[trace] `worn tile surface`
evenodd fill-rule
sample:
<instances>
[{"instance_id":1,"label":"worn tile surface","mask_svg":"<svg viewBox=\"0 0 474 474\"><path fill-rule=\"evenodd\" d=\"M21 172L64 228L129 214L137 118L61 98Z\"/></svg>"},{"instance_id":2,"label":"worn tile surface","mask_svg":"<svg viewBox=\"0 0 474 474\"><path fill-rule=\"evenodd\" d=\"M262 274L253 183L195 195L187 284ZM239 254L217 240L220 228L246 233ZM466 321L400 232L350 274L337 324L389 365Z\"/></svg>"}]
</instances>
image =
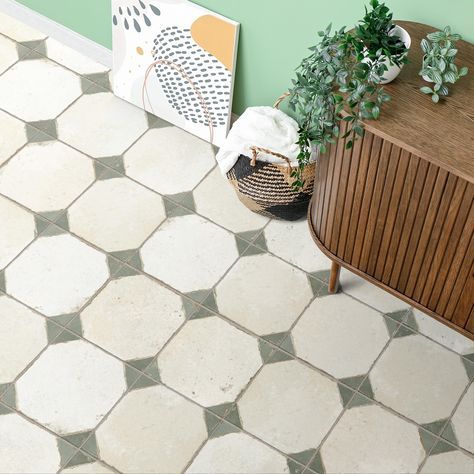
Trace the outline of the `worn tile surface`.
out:
<instances>
[{"instance_id":1,"label":"worn tile surface","mask_svg":"<svg viewBox=\"0 0 474 474\"><path fill-rule=\"evenodd\" d=\"M290 223L263 218L244 207L216 166L213 146L113 96L109 69L36 30L0 13L0 473L110 474L115 473L315 474L474 473L473 405L474 343L353 274L342 271L340 293L327 295L329 260L314 246L305 220ZM139 14L146 2L135 2Z\"/></svg>"}]
</instances>

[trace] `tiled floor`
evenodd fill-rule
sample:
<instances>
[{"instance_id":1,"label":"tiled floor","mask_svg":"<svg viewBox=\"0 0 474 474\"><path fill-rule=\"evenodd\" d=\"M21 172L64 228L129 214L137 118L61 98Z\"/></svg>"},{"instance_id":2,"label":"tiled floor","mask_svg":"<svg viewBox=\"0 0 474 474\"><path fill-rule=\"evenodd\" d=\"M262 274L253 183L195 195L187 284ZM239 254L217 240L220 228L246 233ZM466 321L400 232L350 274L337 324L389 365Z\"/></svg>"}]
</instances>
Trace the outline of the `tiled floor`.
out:
<instances>
[{"instance_id":1,"label":"tiled floor","mask_svg":"<svg viewBox=\"0 0 474 474\"><path fill-rule=\"evenodd\" d=\"M112 96L108 70L43 35L0 14L0 378L0 473L17 473L329 473L474 473L474 343L346 271L342 275L342 293L327 296L328 261L312 244L304 221L294 224L272 221L244 209L216 168L213 150L208 144Z\"/></svg>"}]
</instances>

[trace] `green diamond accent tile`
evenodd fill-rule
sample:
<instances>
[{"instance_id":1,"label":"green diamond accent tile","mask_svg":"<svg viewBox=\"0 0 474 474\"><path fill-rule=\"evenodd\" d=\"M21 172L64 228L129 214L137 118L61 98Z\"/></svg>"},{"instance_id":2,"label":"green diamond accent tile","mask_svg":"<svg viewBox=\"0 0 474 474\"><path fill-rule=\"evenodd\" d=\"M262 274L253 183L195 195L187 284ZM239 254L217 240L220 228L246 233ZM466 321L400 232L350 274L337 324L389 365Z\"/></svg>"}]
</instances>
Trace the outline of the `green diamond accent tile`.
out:
<instances>
[{"instance_id":1,"label":"green diamond accent tile","mask_svg":"<svg viewBox=\"0 0 474 474\"><path fill-rule=\"evenodd\" d=\"M22 57L21 60L31 60L44 59L44 57L40 52L36 51L32 51Z\"/></svg>"},{"instance_id":2,"label":"green diamond accent tile","mask_svg":"<svg viewBox=\"0 0 474 474\"><path fill-rule=\"evenodd\" d=\"M311 470L318 474L326 474L326 470L320 453L319 451L308 466Z\"/></svg>"},{"instance_id":3,"label":"green diamond accent tile","mask_svg":"<svg viewBox=\"0 0 474 474\"><path fill-rule=\"evenodd\" d=\"M207 408L221 418L225 418L227 421L240 428L242 428L242 425L237 405L234 403L226 403L219 405Z\"/></svg>"},{"instance_id":4,"label":"green diamond accent tile","mask_svg":"<svg viewBox=\"0 0 474 474\"><path fill-rule=\"evenodd\" d=\"M185 294L187 297L199 303L203 303L206 298L208 297L212 290L210 289L201 289L203 290L198 290L186 293Z\"/></svg>"},{"instance_id":5,"label":"green diamond accent tile","mask_svg":"<svg viewBox=\"0 0 474 474\"><path fill-rule=\"evenodd\" d=\"M117 272L122 269L123 264L122 262L116 259L110 255L107 255L107 262L110 274L112 278L115 274Z\"/></svg>"},{"instance_id":6,"label":"green diamond accent tile","mask_svg":"<svg viewBox=\"0 0 474 474\"><path fill-rule=\"evenodd\" d=\"M1 396L7 389L10 385L10 383L3 383L5 384L0 384L0 398Z\"/></svg>"},{"instance_id":7,"label":"green diamond accent tile","mask_svg":"<svg viewBox=\"0 0 474 474\"><path fill-rule=\"evenodd\" d=\"M288 334L283 340L280 345L281 348L285 351L293 355L296 355L291 334Z\"/></svg>"},{"instance_id":8,"label":"green diamond accent tile","mask_svg":"<svg viewBox=\"0 0 474 474\"><path fill-rule=\"evenodd\" d=\"M254 244L263 250L268 251L268 249L265 237L264 232L261 232L258 236L253 242Z\"/></svg>"},{"instance_id":9,"label":"green diamond accent tile","mask_svg":"<svg viewBox=\"0 0 474 474\"><path fill-rule=\"evenodd\" d=\"M27 136L27 139L29 143L35 143L49 141L53 140L56 138L49 135L43 131L37 129L29 124L26 124L25 128Z\"/></svg>"},{"instance_id":10,"label":"green diamond accent tile","mask_svg":"<svg viewBox=\"0 0 474 474\"><path fill-rule=\"evenodd\" d=\"M69 468L70 467L86 464L94 462L95 460L89 456L85 454L80 451L79 451L66 463L65 467Z\"/></svg>"},{"instance_id":11,"label":"green diamond accent tile","mask_svg":"<svg viewBox=\"0 0 474 474\"><path fill-rule=\"evenodd\" d=\"M68 214L66 210L55 222L56 225L67 231L69 231L69 225Z\"/></svg>"},{"instance_id":12,"label":"green diamond accent tile","mask_svg":"<svg viewBox=\"0 0 474 474\"><path fill-rule=\"evenodd\" d=\"M391 336L396 333L396 332L400 326L400 323L399 323L393 319L385 315L383 317L386 325L389 336Z\"/></svg>"},{"instance_id":13,"label":"green diamond accent tile","mask_svg":"<svg viewBox=\"0 0 474 474\"><path fill-rule=\"evenodd\" d=\"M274 333L262 336L261 337L267 341L275 345L279 346L284 339L290 335L290 331L286 331L288 332Z\"/></svg>"},{"instance_id":14,"label":"green diamond accent tile","mask_svg":"<svg viewBox=\"0 0 474 474\"><path fill-rule=\"evenodd\" d=\"M472 362L465 356L460 358L464 366L467 373L468 377L470 380L474 379L474 362ZM0 291L1 289L1 275L0 277Z\"/></svg>"},{"instance_id":15,"label":"green diamond accent tile","mask_svg":"<svg viewBox=\"0 0 474 474\"><path fill-rule=\"evenodd\" d=\"M77 451L77 448L69 443L63 439L59 438L57 438L57 443L59 454L60 452L61 466L63 467L68 463Z\"/></svg>"},{"instance_id":16,"label":"green diamond accent tile","mask_svg":"<svg viewBox=\"0 0 474 474\"><path fill-rule=\"evenodd\" d=\"M204 413L205 421L208 434L209 438L210 437L217 426L222 421L218 416L211 412L206 410Z\"/></svg>"},{"instance_id":17,"label":"green diamond accent tile","mask_svg":"<svg viewBox=\"0 0 474 474\"><path fill-rule=\"evenodd\" d=\"M87 74L83 76L86 79L98 85L107 90L111 89L110 81L108 72L99 72L101 73L97 73Z\"/></svg>"},{"instance_id":18,"label":"green diamond accent tile","mask_svg":"<svg viewBox=\"0 0 474 474\"><path fill-rule=\"evenodd\" d=\"M83 335L82 324L80 316L77 316L67 327L67 329L77 335L82 337Z\"/></svg>"},{"instance_id":19,"label":"green diamond accent tile","mask_svg":"<svg viewBox=\"0 0 474 474\"><path fill-rule=\"evenodd\" d=\"M419 432L420 440L427 455L435 444L437 439L433 434L421 428L419 428Z\"/></svg>"},{"instance_id":20,"label":"green diamond accent tile","mask_svg":"<svg viewBox=\"0 0 474 474\"><path fill-rule=\"evenodd\" d=\"M50 224L41 234L42 237L48 237L55 236L67 233L68 232L64 229L54 224Z\"/></svg>"},{"instance_id":21,"label":"green diamond accent tile","mask_svg":"<svg viewBox=\"0 0 474 474\"><path fill-rule=\"evenodd\" d=\"M128 265L129 265L141 271L143 270L143 264L141 259L140 252L139 250L134 250L136 251L133 251L132 255L127 261Z\"/></svg>"},{"instance_id":22,"label":"green diamond accent tile","mask_svg":"<svg viewBox=\"0 0 474 474\"><path fill-rule=\"evenodd\" d=\"M222 421L209 435L210 439L219 437L224 436L231 433L236 433L240 432L239 428L225 421Z\"/></svg>"},{"instance_id":23,"label":"green diamond accent tile","mask_svg":"<svg viewBox=\"0 0 474 474\"><path fill-rule=\"evenodd\" d=\"M254 241L254 239L263 231L260 229L256 230L242 232L235 234L235 235L241 239L245 240L250 243Z\"/></svg>"},{"instance_id":24,"label":"green diamond accent tile","mask_svg":"<svg viewBox=\"0 0 474 474\"><path fill-rule=\"evenodd\" d=\"M280 350L276 349L270 356L266 362L265 363L269 364L286 361L291 360L293 360L293 357L285 352Z\"/></svg>"},{"instance_id":25,"label":"green diamond accent tile","mask_svg":"<svg viewBox=\"0 0 474 474\"><path fill-rule=\"evenodd\" d=\"M160 128L171 127L172 125L168 122L152 114L147 112L148 127L151 128Z\"/></svg>"},{"instance_id":26,"label":"green diamond accent tile","mask_svg":"<svg viewBox=\"0 0 474 474\"><path fill-rule=\"evenodd\" d=\"M138 379L143 374L133 367L126 365L125 366L125 377L127 385L127 387L129 390L132 386Z\"/></svg>"},{"instance_id":27,"label":"green diamond accent tile","mask_svg":"<svg viewBox=\"0 0 474 474\"><path fill-rule=\"evenodd\" d=\"M97 180L105 180L109 179L124 178L121 174L114 170L107 167L98 161L94 161L94 166L95 176Z\"/></svg>"},{"instance_id":28,"label":"green diamond accent tile","mask_svg":"<svg viewBox=\"0 0 474 474\"><path fill-rule=\"evenodd\" d=\"M94 456L98 456L97 440L94 432L91 433L91 434L84 444L83 444L81 449Z\"/></svg>"},{"instance_id":29,"label":"green diamond accent tile","mask_svg":"<svg viewBox=\"0 0 474 474\"><path fill-rule=\"evenodd\" d=\"M430 455L433 455L445 453L453 451L457 451L457 448L440 439L438 441L432 450L431 449Z\"/></svg>"},{"instance_id":30,"label":"green diamond accent tile","mask_svg":"<svg viewBox=\"0 0 474 474\"><path fill-rule=\"evenodd\" d=\"M186 193L182 193L182 196L180 200L180 204L191 210L195 212L196 211L196 207L194 199L193 194L192 192L184 192Z\"/></svg>"},{"instance_id":31,"label":"green diamond accent tile","mask_svg":"<svg viewBox=\"0 0 474 474\"><path fill-rule=\"evenodd\" d=\"M310 273L311 276L317 279L326 283L329 283L330 271L331 270L321 270L319 271Z\"/></svg>"},{"instance_id":32,"label":"green diamond accent tile","mask_svg":"<svg viewBox=\"0 0 474 474\"><path fill-rule=\"evenodd\" d=\"M216 301L215 294L213 291L204 299L205 300L201 303L209 309L213 311L218 312L217 302Z\"/></svg>"},{"instance_id":33,"label":"green diamond accent tile","mask_svg":"<svg viewBox=\"0 0 474 474\"><path fill-rule=\"evenodd\" d=\"M105 93L109 92L109 89L107 89L97 84L88 81L84 79L82 79L84 82L81 81L82 92L86 95L94 94L99 93Z\"/></svg>"},{"instance_id":34,"label":"green diamond accent tile","mask_svg":"<svg viewBox=\"0 0 474 474\"><path fill-rule=\"evenodd\" d=\"M40 53L40 54L45 55L47 54L46 49L46 44L44 39L40 39L42 40L37 40L22 42L20 44L25 47Z\"/></svg>"},{"instance_id":35,"label":"green diamond accent tile","mask_svg":"<svg viewBox=\"0 0 474 474\"><path fill-rule=\"evenodd\" d=\"M396 338L400 338L415 335L415 332L409 328L405 326L401 325L397 332L395 333L393 337Z\"/></svg>"},{"instance_id":36,"label":"green diamond accent tile","mask_svg":"<svg viewBox=\"0 0 474 474\"><path fill-rule=\"evenodd\" d=\"M455 434L453 424L449 421L446 426L442 434L442 438L454 444L458 445L459 443Z\"/></svg>"},{"instance_id":37,"label":"green diamond accent tile","mask_svg":"<svg viewBox=\"0 0 474 474\"><path fill-rule=\"evenodd\" d=\"M158 382L144 375L141 375L133 385L133 387L131 387L131 390L135 390L139 389L158 385Z\"/></svg>"},{"instance_id":38,"label":"green diamond accent tile","mask_svg":"<svg viewBox=\"0 0 474 474\"><path fill-rule=\"evenodd\" d=\"M305 469L306 468L295 461L291 459L287 459L287 464L290 474L302 474Z\"/></svg>"},{"instance_id":39,"label":"green diamond accent tile","mask_svg":"<svg viewBox=\"0 0 474 474\"><path fill-rule=\"evenodd\" d=\"M2 404L0 404L0 416L12 413L12 410L4 405Z\"/></svg>"},{"instance_id":40,"label":"green diamond accent tile","mask_svg":"<svg viewBox=\"0 0 474 474\"><path fill-rule=\"evenodd\" d=\"M365 375L362 375L358 376L354 376L340 379L340 382L356 390L358 390L360 386L364 380L366 376Z\"/></svg>"},{"instance_id":41,"label":"green diamond accent tile","mask_svg":"<svg viewBox=\"0 0 474 474\"><path fill-rule=\"evenodd\" d=\"M419 329L418 325L414 316L413 312L411 310L407 312L406 319L404 323L405 325L409 327L415 331L418 331Z\"/></svg>"},{"instance_id":42,"label":"green diamond accent tile","mask_svg":"<svg viewBox=\"0 0 474 474\"><path fill-rule=\"evenodd\" d=\"M62 326L67 326L77 315L77 313L69 313L71 314L66 314L55 316L54 316L48 318L49 321L53 321L58 324Z\"/></svg>"},{"instance_id":43,"label":"green diamond accent tile","mask_svg":"<svg viewBox=\"0 0 474 474\"><path fill-rule=\"evenodd\" d=\"M6 284L5 275L4 271L0 271L0 291L5 292L6 290Z\"/></svg>"},{"instance_id":44,"label":"green diamond accent tile","mask_svg":"<svg viewBox=\"0 0 474 474\"><path fill-rule=\"evenodd\" d=\"M366 396L372 399L375 399L374 394L369 377L367 377L359 388L359 391Z\"/></svg>"},{"instance_id":45,"label":"green diamond accent tile","mask_svg":"<svg viewBox=\"0 0 474 474\"><path fill-rule=\"evenodd\" d=\"M474 364L474 353L470 354L463 354L462 357L463 357L471 362L473 362Z\"/></svg>"},{"instance_id":46,"label":"green diamond accent tile","mask_svg":"<svg viewBox=\"0 0 474 474\"><path fill-rule=\"evenodd\" d=\"M137 249L128 249L130 250L126 250L110 252L110 255L124 262L129 262L127 261L133 257L133 256L137 251Z\"/></svg>"},{"instance_id":47,"label":"green diamond accent tile","mask_svg":"<svg viewBox=\"0 0 474 474\"><path fill-rule=\"evenodd\" d=\"M202 307L196 306L197 310L189 317L190 320L199 319L215 316L215 313L214 313L207 309Z\"/></svg>"},{"instance_id":48,"label":"green diamond accent tile","mask_svg":"<svg viewBox=\"0 0 474 474\"><path fill-rule=\"evenodd\" d=\"M387 313L384 315L392 319L401 323L405 322L408 314L412 312L409 310L403 309L405 310L396 311L391 313Z\"/></svg>"},{"instance_id":49,"label":"green diamond accent tile","mask_svg":"<svg viewBox=\"0 0 474 474\"><path fill-rule=\"evenodd\" d=\"M47 338L49 344L54 344L56 339L58 336L63 330L63 328L59 326L49 319L46 323L47 337Z\"/></svg>"},{"instance_id":50,"label":"green diamond accent tile","mask_svg":"<svg viewBox=\"0 0 474 474\"><path fill-rule=\"evenodd\" d=\"M249 245L246 250L245 250L241 256L242 257L251 256L255 255L264 254L265 252L263 249L254 245Z\"/></svg>"},{"instance_id":51,"label":"green diamond accent tile","mask_svg":"<svg viewBox=\"0 0 474 474\"><path fill-rule=\"evenodd\" d=\"M185 314L185 318L187 319L191 319L193 315L198 309L199 308L196 304L196 303L187 298L183 296L181 297L182 301L183 309Z\"/></svg>"},{"instance_id":52,"label":"green diamond accent tile","mask_svg":"<svg viewBox=\"0 0 474 474\"><path fill-rule=\"evenodd\" d=\"M240 428L243 428L242 423L238 409L238 407L235 403L230 410L230 411L226 417L225 420Z\"/></svg>"},{"instance_id":53,"label":"green diamond accent tile","mask_svg":"<svg viewBox=\"0 0 474 474\"><path fill-rule=\"evenodd\" d=\"M308 275L308 280L311 286L313 294L315 297L319 297L326 296L329 294L328 289L328 283L320 280L310 275Z\"/></svg>"},{"instance_id":54,"label":"green diamond accent tile","mask_svg":"<svg viewBox=\"0 0 474 474\"><path fill-rule=\"evenodd\" d=\"M126 363L141 371L143 371L152 363L154 359L153 357L149 357L150 358L137 359L131 360L127 360Z\"/></svg>"},{"instance_id":55,"label":"green diamond accent tile","mask_svg":"<svg viewBox=\"0 0 474 474\"><path fill-rule=\"evenodd\" d=\"M278 349L269 343L261 339L258 340L259 349L262 360L264 364L270 363L270 361L273 355ZM291 357L288 358L291 359Z\"/></svg>"},{"instance_id":56,"label":"green diamond accent tile","mask_svg":"<svg viewBox=\"0 0 474 474\"><path fill-rule=\"evenodd\" d=\"M84 432L76 433L69 435L63 436L63 438L73 445L78 448L80 448L83 444L89 437L92 433L92 431L86 431Z\"/></svg>"},{"instance_id":57,"label":"green diamond accent tile","mask_svg":"<svg viewBox=\"0 0 474 474\"><path fill-rule=\"evenodd\" d=\"M76 334L67 330L65 330L58 335L51 344L67 343L68 342L75 341L80 339L80 337Z\"/></svg>"},{"instance_id":58,"label":"green diamond accent tile","mask_svg":"<svg viewBox=\"0 0 474 474\"><path fill-rule=\"evenodd\" d=\"M5 405L10 408L16 409L16 391L14 383L10 383L6 389L0 397L0 401Z\"/></svg>"},{"instance_id":59,"label":"green diamond accent tile","mask_svg":"<svg viewBox=\"0 0 474 474\"><path fill-rule=\"evenodd\" d=\"M338 387L343 407L345 407L348 405L354 394L354 392L350 389L339 383L338 382Z\"/></svg>"},{"instance_id":60,"label":"green diamond accent tile","mask_svg":"<svg viewBox=\"0 0 474 474\"><path fill-rule=\"evenodd\" d=\"M17 52L19 59L20 60L24 59L27 55L31 53L32 50L28 47L21 43L17 43L16 46Z\"/></svg>"},{"instance_id":61,"label":"green diamond accent tile","mask_svg":"<svg viewBox=\"0 0 474 474\"><path fill-rule=\"evenodd\" d=\"M449 419L443 419L421 425L424 429L436 435L439 435L444 428L448 420Z\"/></svg>"},{"instance_id":62,"label":"green diamond accent tile","mask_svg":"<svg viewBox=\"0 0 474 474\"><path fill-rule=\"evenodd\" d=\"M36 235L39 235L43 233L50 224L51 223L47 220L38 215L34 216L35 225Z\"/></svg>"},{"instance_id":63,"label":"green diamond accent tile","mask_svg":"<svg viewBox=\"0 0 474 474\"><path fill-rule=\"evenodd\" d=\"M58 211L54 211L40 212L39 214L41 217L52 222L53 223L55 223L68 211L64 210L56 210Z\"/></svg>"},{"instance_id":64,"label":"green diamond accent tile","mask_svg":"<svg viewBox=\"0 0 474 474\"><path fill-rule=\"evenodd\" d=\"M117 269L117 271L113 274L112 279L118 279L124 277L139 275L139 272L135 269L129 266L124 264L120 264Z\"/></svg>"},{"instance_id":65,"label":"green diamond accent tile","mask_svg":"<svg viewBox=\"0 0 474 474\"><path fill-rule=\"evenodd\" d=\"M83 94L86 94L88 89L94 85L94 83L82 76L80 81L81 83L81 90Z\"/></svg>"},{"instance_id":66,"label":"green diamond accent tile","mask_svg":"<svg viewBox=\"0 0 474 474\"><path fill-rule=\"evenodd\" d=\"M146 374L154 380L161 383L161 379L156 359L144 370L145 375Z\"/></svg>"},{"instance_id":67,"label":"green diamond accent tile","mask_svg":"<svg viewBox=\"0 0 474 474\"><path fill-rule=\"evenodd\" d=\"M233 236L235 237L236 244L239 256L243 256L245 251L248 247L249 246L249 242L241 238L237 235Z\"/></svg>"},{"instance_id":68,"label":"green diamond accent tile","mask_svg":"<svg viewBox=\"0 0 474 474\"><path fill-rule=\"evenodd\" d=\"M125 174L125 170L123 156L119 155L120 156L111 156L107 157L97 158L98 161L110 168L111 168L120 173Z\"/></svg>"},{"instance_id":69,"label":"green diamond accent tile","mask_svg":"<svg viewBox=\"0 0 474 474\"><path fill-rule=\"evenodd\" d=\"M374 404L373 400L370 399L358 393L356 393L352 399L349 404L348 409L354 408L359 406L363 406L370 405Z\"/></svg>"},{"instance_id":70,"label":"green diamond accent tile","mask_svg":"<svg viewBox=\"0 0 474 474\"><path fill-rule=\"evenodd\" d=\"M173 202L167 199L163 199L165 209L165 213L168 218L170 218L188 215L193 214L190 210L180 206Z\"/></svg>"},{"instance_id":71,"label":"green diamond accent tile","mask_svg":"<svg viewBox=\"0 0 474 474\"><path fill-rule=\"evenodd\" d=\"M41 121L27 122L27 128L30 127L34 127L34 128L46 133L47 134L51 137L55 139L57 138L57 125L55 120L45 120Z\"/></svg>"},{"instance_id":72,"label":"green diamond accent tile","mask_svg":"<svg viewBox=\"0 0 474 474\"><path fill-rule=\"evenodd\" d=\"M305 466L309 463L316 452L316 449L310 449L301 452L290 454L288 455L292 458L301 464Z\"/></svg>"}]
</instances>

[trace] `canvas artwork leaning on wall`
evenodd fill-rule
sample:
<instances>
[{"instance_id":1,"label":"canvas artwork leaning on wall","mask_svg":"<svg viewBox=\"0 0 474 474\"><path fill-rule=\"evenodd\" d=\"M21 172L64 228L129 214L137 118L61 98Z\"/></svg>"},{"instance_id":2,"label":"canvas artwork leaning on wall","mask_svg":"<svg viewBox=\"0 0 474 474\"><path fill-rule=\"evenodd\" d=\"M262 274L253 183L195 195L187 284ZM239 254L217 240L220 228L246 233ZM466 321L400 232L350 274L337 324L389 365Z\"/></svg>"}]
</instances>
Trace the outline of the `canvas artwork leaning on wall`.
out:
<instances>
[{"instance_id":1,"label":"canvas artwork leaning on wall","mask_svg":"<svg viewBox=\"0 0 474 474\"><path fill-rule=\"evenodd\" d=\"M114 64L113 71L114 91L116 95L218 146L222 144L229 130L239 29L239 24L186 0L113 0L112 7Z\"/></svg>"}]
</instances>

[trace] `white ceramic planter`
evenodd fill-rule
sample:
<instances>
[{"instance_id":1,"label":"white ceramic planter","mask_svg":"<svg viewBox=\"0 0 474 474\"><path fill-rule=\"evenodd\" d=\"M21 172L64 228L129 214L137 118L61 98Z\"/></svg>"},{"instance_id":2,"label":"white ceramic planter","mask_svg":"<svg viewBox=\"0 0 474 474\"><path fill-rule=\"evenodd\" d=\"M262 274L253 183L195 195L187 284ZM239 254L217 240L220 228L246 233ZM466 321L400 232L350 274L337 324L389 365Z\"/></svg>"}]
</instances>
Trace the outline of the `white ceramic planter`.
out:
<instances>
[{"instance_id":1,"label":"white ceramic planter","mask_svg":"<svg viewBox=\"0 0 474 474\"><path fill-rule=\"evenodd\" d=\"M388 59L383 63L387 66L388 70L384 73L384 77L381 81L382 84L386 84L392 82L400 73L402 69L403 63L401 67L395 64L390 64L390 61ZM396 25L389 35L393 36L398 36L402 40L408 50L411 46L411 38L408 32L403 28L397 25ZM363 61L369 61L368 59Z\"/></svg>"}]
</instances>

